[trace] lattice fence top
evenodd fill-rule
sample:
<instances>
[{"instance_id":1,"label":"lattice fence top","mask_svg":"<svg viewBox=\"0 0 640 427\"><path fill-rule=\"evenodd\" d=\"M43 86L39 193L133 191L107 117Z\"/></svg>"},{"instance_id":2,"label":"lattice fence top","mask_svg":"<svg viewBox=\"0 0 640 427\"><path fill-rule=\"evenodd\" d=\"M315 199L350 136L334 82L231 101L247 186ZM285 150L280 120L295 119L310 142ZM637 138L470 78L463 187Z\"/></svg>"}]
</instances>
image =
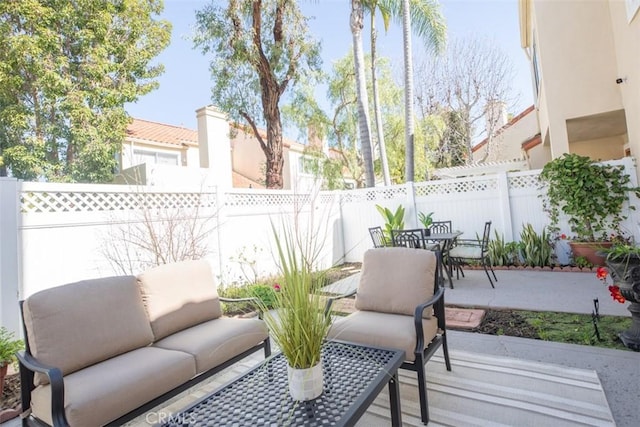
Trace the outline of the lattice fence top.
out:
<instances>
[{"instance_id":1,"label":"lattice fence top","mask_svg":"<svg viewBox=\"0 0 640 427\"><path fill-rule=\"evenodd\" d=\"M488 192L494 192L497 188L497 181L494 176L487 178L476 177L472 179L455 180L432 181L416 184L415 187L415 193L416 197L434 195L456 194L473 192L477 193Z\"/></svg>"},{"instance_id":2,"label":"lattice fence top","mask_svg":"<svg viewBox=\"0 0 640 427\"><path fill-rule=\"evenodd\" d=\"M508 176L508 184L510 189L537 189L540 183L539 174L535 174L521 175L512 175Z\"/></svg>"},{"instance_id":3,"label":"lattice fence top","mask_svg":"<svg viewBox=\"0 0 640 427\"><path fill-rule=\"evenodd\" d=\"M374 188L370 188L347 191L343 193L342 200L343 203L368 202L372 201L385 200L400 198L406 198L408 194L408 189L406 185L401 186L386 187Z\"/></svg>"},{"instance_id":4,"label":"lattice fence top","mask_svg":"<svg viewBox=\"0 0 640 427\"><path fill-rule=\"evenodd\" d=\"M121 211L143 209L157 209L216 208L216 200L215 193L162 193L140 192L63 192L30 191L21 193L21 212L27 213L97 212L102 211Z\"/></svg>"},{"instance_id":5,"label":"lattice fence top","mask_svg":"<svg viewBox=\"0 0 640 427\"><path fill-rule=\"evenodd\" d=\"M312 196L308 194L302 194L280 193L273 192L265 193L250 193L245 192L241 193L226 193L224 202L225 206L239 207L244 206L283 206L309 204L312 200Z\"/></svg>"}]
</instances>

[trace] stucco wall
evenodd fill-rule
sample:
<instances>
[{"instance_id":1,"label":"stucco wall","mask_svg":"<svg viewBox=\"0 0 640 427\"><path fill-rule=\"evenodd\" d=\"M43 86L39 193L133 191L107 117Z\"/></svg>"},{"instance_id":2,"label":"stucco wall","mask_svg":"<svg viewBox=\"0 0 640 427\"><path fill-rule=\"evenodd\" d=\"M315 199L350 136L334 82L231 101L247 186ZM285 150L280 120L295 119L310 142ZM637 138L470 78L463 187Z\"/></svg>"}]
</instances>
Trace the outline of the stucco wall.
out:
<instances>
[{"instance_id":1,"label":"stucco wall","mask_svg":"<svg viewBox=\"0 0 640 427\"><path fill-rule=\"evenodd\" d=\"M485 161L497 161L518 159L524 157L522 150L522 143L535 135L539 132L535 109L534 109L494 137L491 143L493 145L489 150L489 154ZM486 150L486 145L473 153L473 157L474 161L478 161L484 158Z\"/></svg>"},{"instance_id":2,"label":"stucco wall","mask_svg":"<svg viewBox=\"0 0 640 427\"><path fill-rule=\"evenodd\" d=\"M624 157L624 151L623 147L626 141L625 136L621 135L607 138L602 138L578 142L570 143L570 152L589 157L595 160L601 160L618 159Z\"/></svg>"}]
</instances>

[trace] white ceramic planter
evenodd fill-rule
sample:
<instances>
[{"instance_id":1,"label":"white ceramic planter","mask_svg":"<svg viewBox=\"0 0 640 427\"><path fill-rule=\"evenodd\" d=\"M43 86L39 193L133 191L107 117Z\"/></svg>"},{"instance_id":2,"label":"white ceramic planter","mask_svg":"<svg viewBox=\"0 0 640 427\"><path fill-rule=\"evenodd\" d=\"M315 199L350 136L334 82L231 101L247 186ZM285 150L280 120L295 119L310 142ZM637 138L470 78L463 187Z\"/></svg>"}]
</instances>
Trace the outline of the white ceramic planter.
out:
<instances>
[{"instance_id":1,"label":"white ceramic planter","mask_svg":"<svg viewBox=\"0 0 640 427\"><path fill-rule=\"evenodd\" d=\"M319 363L313 367L304 369L299 369L288 366L288 379L290 395L295 401L306 401L314 399L320 396L323 391L323 373L322 364Z\"/></svg>"}]
</instances>

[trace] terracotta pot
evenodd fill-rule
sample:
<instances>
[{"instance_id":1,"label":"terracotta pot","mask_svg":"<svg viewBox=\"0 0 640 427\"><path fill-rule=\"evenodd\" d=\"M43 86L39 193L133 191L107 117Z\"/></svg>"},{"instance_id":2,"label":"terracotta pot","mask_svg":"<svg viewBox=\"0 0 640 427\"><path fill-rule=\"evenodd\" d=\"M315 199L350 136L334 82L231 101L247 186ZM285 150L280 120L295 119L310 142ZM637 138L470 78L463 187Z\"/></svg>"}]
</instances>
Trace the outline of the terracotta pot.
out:
<instances>
[{"instance_id":1,"label":"terracotta pot","mask_svg":"<svg viewBox=\"0 0 640 427\"><path fill-rule=\"evenodd\" d=\"M8 364L5 363L4 365L0 367L0 395L1 397L4 389L4 385L6 374L7 374Z\"/></svg>"},{"instance_id":2,"label":"terracotta pot","mask_svg":"<svg viewBox=\"0 0 640 427\"><path fill-rule=\"evenodd\" d=\"M600 250L609 248L614 244L611 242L569 242L573 255L574 260L579 257L584 257L589 262L595 266L605 266L605 256L599 254Z\"/></svg>"}]
</instances>

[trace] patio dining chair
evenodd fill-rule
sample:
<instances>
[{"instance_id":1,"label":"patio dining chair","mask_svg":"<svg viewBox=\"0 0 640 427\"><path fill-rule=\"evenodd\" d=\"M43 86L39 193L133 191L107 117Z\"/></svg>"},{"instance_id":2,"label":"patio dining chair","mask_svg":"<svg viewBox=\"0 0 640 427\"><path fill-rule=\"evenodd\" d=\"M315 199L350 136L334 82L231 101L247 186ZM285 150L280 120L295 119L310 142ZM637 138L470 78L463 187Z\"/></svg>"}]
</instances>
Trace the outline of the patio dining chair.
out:
<instances>
[{"instance_id":1,"label":"patio dining chair","mask_svg":"<svg viewBox=\"0 0 640 427\"><path fill-rule=\"evenodd\" d=\"M445 268L450 282L450 287L453 288L451 279L453 271L454 265L449 258L449 251L452 247L456 245L457 238L453 242L446 242L442 245L440 249L442 253L443 264L443 268ZM451 219L446 221L433 221L430 227L430 234L434 234L451 233L453 230L452 223ZM427 235L426 239L429 241L429 237ZM460 268L457 264L455 267Z\"/></svg>"},{"instance_id":2,"label":"patio dining chair","mask_svg":"<svg viewBox=\"0 0 640 427\"><path fill-rule=\"evenodd\" d=\"M438 348L442 347L447 371L451 371L447 342L444 305L444 289L439 278L441 258L440 252L401 247L369 249L364 255L361 276L357 290L328 301L327 310L335 299L356 295L355 304L356 311L348 316L336 320L329 331L328 339L343 340L367 345L400 349L405 350L405 361L400 368L415 371L417 375L422 422L426 424L429 420L425 365Z\"/></svg>"},{"instance_id":3,"label":"patio dining chair","mask_svg":"<svg viewBox=\"0 0 640 427\"><path fill-rule=\"evenodd\" d=\"M385 247L389 246L387 242L387 239L381 227L377 225L376 227L372 227L368 229L374 246L374 248L378 248Z\"/></svg>"},{"instance_id":4,"label":"patio dining chair","mask_svg":"<svg viewBox=\"0 0 640 427\"><path fill-rule=\"evenodd\" d=\"M433 244L427 242L424 230L425 229L420 228L416 229L391 230L392 243L394 247L403 247L419 249L424 249L435 250L439 249L439 245L437 243Z\"/></svg>"},{"instance_id":5,"label":"patio dining chair","mask_svg":"<svg viewBox=\"0 0 640 427\"><path fill-rule=\"evenodd\" d=\"M485 223L482 240L472 239L456 239L456 246L451 248L448 253L450 260L456 269L456 274L461 273L464 278L464 273L461 266L472 262L476 262L481 264L488 278L492 288L496 288L489 273L490 270L495 281L498 281L490 261L488 251L488 245L490 237L491 220Z\"/></svg>"}]
</instances>

